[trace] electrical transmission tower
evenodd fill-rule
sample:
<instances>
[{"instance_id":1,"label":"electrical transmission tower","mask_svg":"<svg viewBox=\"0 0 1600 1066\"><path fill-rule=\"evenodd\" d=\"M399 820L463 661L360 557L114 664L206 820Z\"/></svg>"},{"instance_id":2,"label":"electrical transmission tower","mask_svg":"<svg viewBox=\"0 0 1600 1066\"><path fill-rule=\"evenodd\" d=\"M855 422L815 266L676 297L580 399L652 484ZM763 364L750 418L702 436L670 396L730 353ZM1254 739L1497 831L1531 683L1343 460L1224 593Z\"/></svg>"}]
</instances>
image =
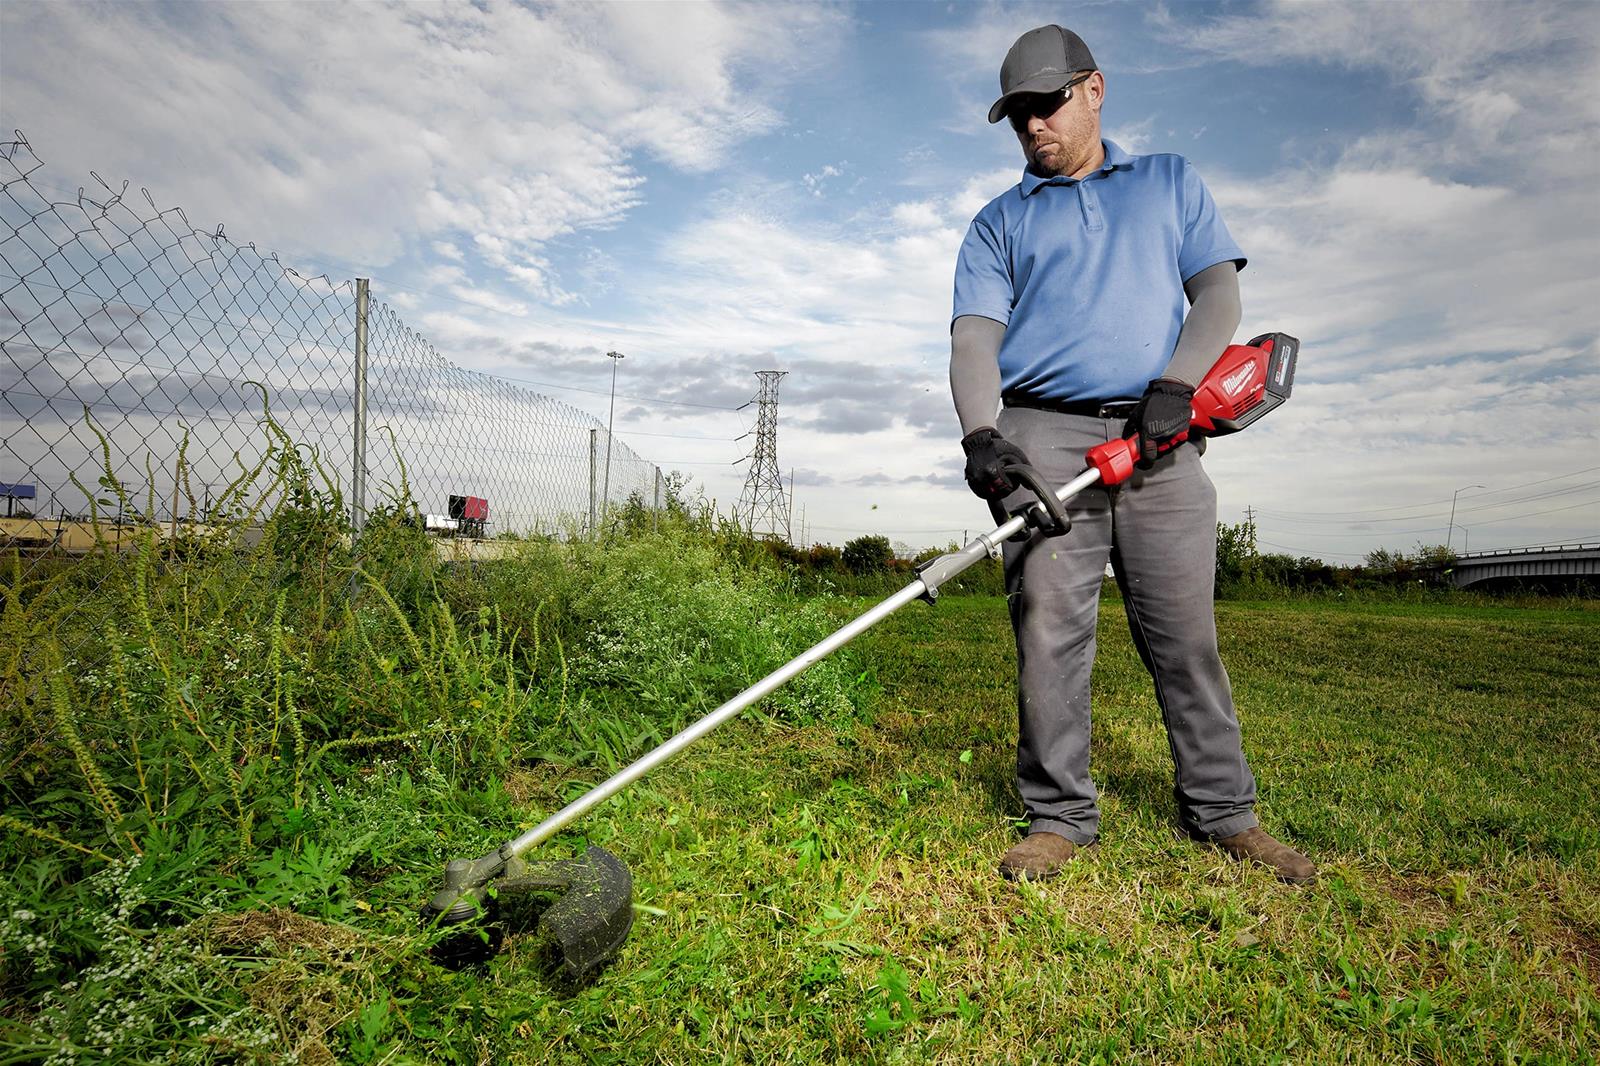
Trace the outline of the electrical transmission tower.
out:
<instances>
[{"instance_id":1,"label":"electrical transmission tower","mask_svg":"<svg viewBox=\"0 0 1600 1066\"><path fill-rule=\"evenodd\" d=\"M754 450L749 457L752 463L737 507L749 532L790 540L790 510L777 462L778 384L785 371L759 371L758 417Z\"/></svg>"}]
</instances>

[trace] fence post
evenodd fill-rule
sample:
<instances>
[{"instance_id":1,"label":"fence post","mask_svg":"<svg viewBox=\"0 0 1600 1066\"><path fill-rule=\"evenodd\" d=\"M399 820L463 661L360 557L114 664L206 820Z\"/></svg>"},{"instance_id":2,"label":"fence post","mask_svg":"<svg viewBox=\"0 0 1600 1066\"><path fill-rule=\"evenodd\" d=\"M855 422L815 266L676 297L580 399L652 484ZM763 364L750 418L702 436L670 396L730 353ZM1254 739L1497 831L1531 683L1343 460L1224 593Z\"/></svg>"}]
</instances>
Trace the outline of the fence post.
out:
<instances>
[{"instance_id":1,"label":"fence post","mask_svg":"<svg viewBox=\"0 0 1600 1066\"><path fill-rule=\"evenodd\" d=\"M596 514L597 503L598 447L598 428L591 428L589 432L589 455L590 463L589 492L589 533L592 538L597 535Z\"/></svg>"},{"instance_id":2,"label":"fence post","mask_svg":"<svg viewBox=\"0 0 1600 1066\"><path fill-rule=\"evenodd\" d=\"M659 529L659 516L662 504L663 479L660 467L656 465L655 469L654 496L654 504L652 518L652 529Z\"/></svg>"},{"instance_id":3,"label":"fence post","mask_svg":"<svg viewBox=\"0 0 1600 1066\"><path fill-rule=\"evenodd\" d=\"M351 514L352 532L359 536L365 522L367 380L369 279L356 278L356 321L354 382L353 457Z\"/></svg>"}]
</instances>

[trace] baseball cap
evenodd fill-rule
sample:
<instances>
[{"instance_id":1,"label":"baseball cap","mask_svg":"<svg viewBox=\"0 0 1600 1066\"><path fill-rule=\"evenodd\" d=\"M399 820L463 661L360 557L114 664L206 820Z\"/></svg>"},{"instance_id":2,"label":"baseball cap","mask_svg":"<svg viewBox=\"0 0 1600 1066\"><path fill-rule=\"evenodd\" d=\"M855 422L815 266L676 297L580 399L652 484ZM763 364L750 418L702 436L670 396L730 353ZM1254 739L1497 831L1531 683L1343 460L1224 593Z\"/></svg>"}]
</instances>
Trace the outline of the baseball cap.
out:
<instances>
[{"instance_id":1,"label":"baseball cap","mask_svg":"<svg viewBox=\"0 0 1600 1066\"><path fill-rule=\"evenodd\" d=\"M1057 25L1051 24L1031 30L1019 37L1008 52L1001 67L1000 78L1002 94L989 110L988 122L995 123L1004 117L1007 100L1016 94L1045 93L1059 90L1069 81L1074 72L1098 69L1087 45L1076 33Z\"/></svg>"}]
</instances>

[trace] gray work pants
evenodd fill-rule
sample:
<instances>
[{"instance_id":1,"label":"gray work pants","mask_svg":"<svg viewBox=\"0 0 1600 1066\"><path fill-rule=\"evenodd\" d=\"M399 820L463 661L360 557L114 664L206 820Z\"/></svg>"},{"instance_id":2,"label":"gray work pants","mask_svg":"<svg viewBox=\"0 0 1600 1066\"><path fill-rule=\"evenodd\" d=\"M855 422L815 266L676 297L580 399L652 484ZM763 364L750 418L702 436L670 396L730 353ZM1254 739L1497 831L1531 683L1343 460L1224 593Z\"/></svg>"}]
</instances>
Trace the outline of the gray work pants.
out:
<instances>
[{"instance_id":1,"label":"gray work pants","mask_svg":"<svg viewBox=\"0 0 1600 1066\"><path fill-rule=\"evenodd\" d=\"M1175 790L1180 826L1193 833L1220 838L1255 826L1255 782L1243 754L1229 683L1217 649L1213 596L1217 497L1195 446L1186 444L1113 489L1097 486L1080 494L1067 507L1074 526L1068 535L1004 545L1006 582L1019 659L1019 732L1017 780L1031 832L1050 831L1085 845L1098 835L1097 793L1090 776L1090 679L1100 587L1108 560L1114 568L1135 645L1154 681L1175 766ZM1048 483L1059 486L1083 471L1085 451L1120 434L1125 421L1008 406L998 417L998 432L1019 446ZM1027 492L1005 502L1019 504Z\"/></svg>"}]
</instances>

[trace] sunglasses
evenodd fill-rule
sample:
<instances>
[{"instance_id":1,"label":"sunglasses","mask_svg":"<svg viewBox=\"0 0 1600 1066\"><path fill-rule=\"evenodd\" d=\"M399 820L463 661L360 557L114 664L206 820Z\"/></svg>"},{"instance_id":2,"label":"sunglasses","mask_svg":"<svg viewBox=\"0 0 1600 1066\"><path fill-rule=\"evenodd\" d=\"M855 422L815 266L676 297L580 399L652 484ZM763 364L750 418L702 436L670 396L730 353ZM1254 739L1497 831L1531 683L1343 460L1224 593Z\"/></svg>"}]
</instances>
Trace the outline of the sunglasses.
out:
<instances>
[{"instance_id":1,"label":"sunglasses","mask_svg":"<svg viewBox=\"0 0 1600 1066\"><path fill-rule=\"evenodd\" d=\"M1059 90L1053 92L1020 94L1008 102L1005 113L1013 128L1020 132L1024 130L1028 121L1034 117L1047 119L1073 97L1072 88L1092 76L1093 70L1071 80Z\"/></svg>"}]
</instances>

